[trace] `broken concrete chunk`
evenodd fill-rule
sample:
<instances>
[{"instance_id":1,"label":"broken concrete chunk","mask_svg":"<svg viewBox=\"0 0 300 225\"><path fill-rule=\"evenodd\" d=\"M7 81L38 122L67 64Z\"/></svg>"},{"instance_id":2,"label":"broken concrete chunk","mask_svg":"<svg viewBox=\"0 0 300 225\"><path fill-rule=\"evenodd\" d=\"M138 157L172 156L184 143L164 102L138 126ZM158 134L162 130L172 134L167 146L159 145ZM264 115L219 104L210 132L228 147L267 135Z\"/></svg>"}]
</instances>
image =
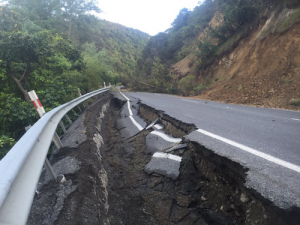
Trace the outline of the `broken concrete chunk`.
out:
<instances>
[{"instance_id":1,"label":"broken concrete chunk","mask_svg":"<svg viewBox=\"0 0 300 225\"><path fill-rule=\"evenodd\" d=\"M150 124L144 129L147 130L153 127L159 119L158 117L157 119Z\"/></svg>"},{"instance_id":2,"label":"broken concrete chunk","mask_svg":"<svg viewBox=\"0 0 300 225\"><path fill-rule=\"evenodd\" d=\"M158 130L161 130L165 127L161 124L156 124L155 123L154 128Z\"/></svg>"},{"instance_id":3,"label":"broken concrete chunk","mask_svg":"<svg viewBox=\"0 0 300 225\"><path fill-rule=\"evenodd\" d=\"M181 157L175 155L163 153L161 152L156 152L152 157L150 162L146 165L145 170L148 174L157 173L163 175L172 179L175 180L177 179L179 175L180 163L182 159Z\"/></svg>"},{"instance_id":4,"label":"broken concrete chunk","mask_svg":"<svg viewBox=\"0 0 300 225\"><path fill-rule=\"evenodd\" d=\"M166 134L162 131L153 131L147 135L146 140L146 154L152 153L173 147L173 146L178 143L183 139L177 138L173 138L173 137Z\"/></svg>"},{"instance_id":5,"label":"broken concrete chunk","mask_svg":"<svg viewBox=\"0 0 300 225\"><path fill-rule=\"evenodd\" d=\"M185 149L189 146L186 144L180 144L178 145L177 145L167 150L166 152L171 152L172 151Z\"/></svg>"}]
</instances>

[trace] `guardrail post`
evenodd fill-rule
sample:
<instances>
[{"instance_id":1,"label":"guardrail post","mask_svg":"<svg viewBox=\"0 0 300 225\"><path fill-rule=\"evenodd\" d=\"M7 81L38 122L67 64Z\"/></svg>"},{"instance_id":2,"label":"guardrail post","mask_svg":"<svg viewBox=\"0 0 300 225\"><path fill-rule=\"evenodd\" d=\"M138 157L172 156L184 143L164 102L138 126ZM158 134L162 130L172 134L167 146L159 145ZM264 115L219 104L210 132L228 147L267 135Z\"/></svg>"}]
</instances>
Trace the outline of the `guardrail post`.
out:
<instances>
[{"instance_id":1,"label":"guardrail post","mask_svg":"<svg viewBox=\"0 0 300 225\"><path fill-rule=\"evenodd\" d=\"M58 149L62 148L63 146L63 145L57 133L55 132L53 137L53 141Z\"/></svg>"},{"instance_id":2,"label":"guardrail post","mask_svg":"<svg viewBox=\"0 0 300 225\"><path fill-rule=\"evenodd\" d=\"M28 94L34 105L36 109L40 116L41 117L46 113L34 90L33 90L29 92L28 93ZM47 158L46 157L44 165L49 174L51 178L56 179L57 176L56 175L49 162ZM64 146L56 132L53 137L53 140L58 149ZM60 121L63 130L66 132L66 130L62 123Z\"/></svg>"},{"instance_id":3,"label":"guardrail post","mask_svg":"<svg viewBox=\"0 0 300 225\"><path fill-rule=\"evenodd\" d=\"M78 108L81 113L82 111L79 105L78 104Z\"/></svg>"},{"instance_id":4,"label":"guardrail post","mask_svg":"<svg viewBox=\"0 0 300 225\"><path fill-rule=\"evenodd\" d=\"M82 96L80 89L78 87L78 92L79 96ZM84 108L86 108L87 107L84 101L83 103L82 103ZM80 111L82 112L81 108ZM79 105L78 106L80 109Z\"/></svg>"},{"instance_id":5,"label":"guardrail post","mask_svg":"<svg viewBox=\"0 0 300 225\"><path fill-rule=\"evenodd\" d=\"M52 179L56 179L57 177L57 176L52 167L48 159L46 157L44 164L44 166L51 178ZM25 130L28 131L31 127L31 125L30 125L26 127L25 126ZM59 138L59 142L61 145L62 148L62 145Z\"/></svg>"},{"instance_id":6,"label":"guardrail post","mask_svg":"<svg viewBox=\"0 0 300 225\"><path fill-rule=\"evenodd\" d=\"M59 123L64 133L67 133L67 131L62 121L59 122Z\"/></svg>"},{"instance_id":7,"label":"guardrail post","mask_svg":"<svg viewBox=\"0 0 300 225\"><path fill-rule=\"evenodd\" d=\"M65 116L71 126L72 122L69 116L66 114Z\"/></svg>"},{"instance_id":8,"label":"guardrail post","mask_svg":"<svg viewBox=\"0 0 300 225\"><path fill-rule=\"evenodd\" d=\"M52 179L56 180L57 178L57 176L52 167L48 159L46 157L44 165L47 171L51 178Z\"/></svg>"}]
</instances>

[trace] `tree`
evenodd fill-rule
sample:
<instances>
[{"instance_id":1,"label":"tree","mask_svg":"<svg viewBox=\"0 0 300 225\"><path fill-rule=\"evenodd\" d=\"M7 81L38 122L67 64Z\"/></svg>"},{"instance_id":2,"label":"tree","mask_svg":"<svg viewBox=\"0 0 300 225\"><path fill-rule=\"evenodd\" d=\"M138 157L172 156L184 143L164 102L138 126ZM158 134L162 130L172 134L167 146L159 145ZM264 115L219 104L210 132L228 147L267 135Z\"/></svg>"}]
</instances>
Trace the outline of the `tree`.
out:
<instances>
[{"instance_id":1,"label":"tree","mask_svg":"<svg viewBox=\"0 0 300 225\"><path fill-rule=\"evenodd\" d=\"M183 78L179 81L178 86L182 92L184 96L189 96L190 94L191 91L192 93L194 86L195 88L195 77L191 75L189 75Z\"/></svg>"},{"instance_id":2,"label":"tree","mask_svg":"<svg viewBox=\"0 0 300 225\"><path fill-rule=\"evenodd\" d=\"M168 72L164 66L161 62L159 58L156 57L154 60L153 65L152 74L151 72L152 78L152 82L156 87L156 91L159 92L165 92L168 80L167 72Z\"/></svg>"},{"instance_id":3,"label":"tree","mask_svg":"<svg viewBox=\"0 0 300 225\"><path fill-rule=\"evenodd\" d=\"M7 74L12 78L17 85L19 89L22 93L26 102L30 102L29 95L28 97L27 91L24 87L24 83L26 84L30 75L31 71L32 64L37 63L44 57L48 57L47 56L51 50L50 42L50 36L48 32L40 32L35 35L30 35L26 33L20 32L4 32L0 34L0 50L1 48L0 57L1 62L0 66L5 69Z\"/></svg>"},{"instance_id":4,"label":"tree","mask_svg":"<svg viewBox=\"0 0 300 225\"><path fill-rule=\"evenodd\" d=\"M188 8L185 8L181 9L178 15L174 21L173 21L171 25L172 25L172 29L176 30L175 31L180 29L182 27L187 25L188 23L189 16L191 13L192 12L187 9Z\"/></svg>"},{"instance_id":5,"label":"tree","mask_svg":"<svg viewBox=\"0 0 300 225\"><path fill-rule=\"evenodd\" d=\"M199 43L198 47L199 49L199 53L196 55L201 59L201 63L205 64L206 63L212 58L215 52L217 47L209 41L208 40L204 40L204 41Z\"/></svg>"},{"instance_id":6,"label":"tree","mask_svg":"<svg viewBox=\"0 0 300 225\"><path fill-rule=\"evenodd\" d=\"M71 33L73 22L73 20L79 16L87 13L88 12L95 11L93 12L99 13L101 12L100 8L97 6L94 0L61 0L61 7L63 16L68 20L69 26L68 32L69 38L71 37Z\"/></svg>"}]
</instances>

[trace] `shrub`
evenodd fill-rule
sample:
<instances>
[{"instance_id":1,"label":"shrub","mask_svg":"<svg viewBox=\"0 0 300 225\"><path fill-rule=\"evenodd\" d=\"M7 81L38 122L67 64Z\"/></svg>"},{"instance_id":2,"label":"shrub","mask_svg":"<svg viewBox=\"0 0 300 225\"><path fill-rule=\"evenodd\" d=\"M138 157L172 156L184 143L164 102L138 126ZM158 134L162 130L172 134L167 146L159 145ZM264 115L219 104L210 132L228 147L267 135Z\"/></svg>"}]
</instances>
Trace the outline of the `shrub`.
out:
<instances>
[{"instance_id":1,"label":"shrub","mask_svg":"<svg viewBox=\"0 0 300 225\"><path fill-rule=\"evenodd\" d=\"M15 140L14 139L4 135L3 135L1 136L0 137L0 159L2 159L7 153L15 143Z\"/></svg>"},{"instance_id":2,"label":"shrub","mask_svg":"<svg viewBox=\"0 0 300 225\"><path fill-rule=\"evenodd\" d=\"M198 86L193 88L193 92L195 95L199 95L200 94L205 90L206 86L203 84L202 84L198 85Z\"/></svg>"},{"instance_id":3,"label":"shrub","mask_svg":"<svg viewBox=\"0 0 300 225\"><path fill-rule=\"evenodd\" d=\"M191 92L193 89L195 81L195 77L191 75L190 75L188 76L187 76L181 79L178 84L179 89L181 90L184 96L189 96Z\"/></svg>"}]
</instances>

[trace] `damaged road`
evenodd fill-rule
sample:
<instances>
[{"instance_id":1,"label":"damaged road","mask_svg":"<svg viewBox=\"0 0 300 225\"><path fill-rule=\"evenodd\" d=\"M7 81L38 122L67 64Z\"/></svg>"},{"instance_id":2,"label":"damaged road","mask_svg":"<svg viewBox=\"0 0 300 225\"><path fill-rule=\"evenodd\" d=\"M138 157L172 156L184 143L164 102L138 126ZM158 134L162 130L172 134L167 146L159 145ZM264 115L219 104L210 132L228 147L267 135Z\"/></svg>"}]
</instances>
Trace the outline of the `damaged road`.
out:
<instances>
[{"instance_id":1,"label":"damaged road","mask_svg":"<svg viewBox=\"0 0 300 225\"><path fill-rule=\"evenodd\" d=\"M198 128L192 123L186 123L160 110L141 103L138 98L131 97L126 93L114 92L114 96L108 95L90 105L80 117L73 123L62 141L65 147L54 153L50 161L56 171L65 175L66 182L59 184L49 180L46 173L42 173L41 180L38 187L38 193L34 200L28 224L298 224L299 219L299 211L297 207L285 209L275 205L259 193L247 186L248 169L240 164L214 152L194 139L193 134Z\"/></svg>"}]
</instances>

